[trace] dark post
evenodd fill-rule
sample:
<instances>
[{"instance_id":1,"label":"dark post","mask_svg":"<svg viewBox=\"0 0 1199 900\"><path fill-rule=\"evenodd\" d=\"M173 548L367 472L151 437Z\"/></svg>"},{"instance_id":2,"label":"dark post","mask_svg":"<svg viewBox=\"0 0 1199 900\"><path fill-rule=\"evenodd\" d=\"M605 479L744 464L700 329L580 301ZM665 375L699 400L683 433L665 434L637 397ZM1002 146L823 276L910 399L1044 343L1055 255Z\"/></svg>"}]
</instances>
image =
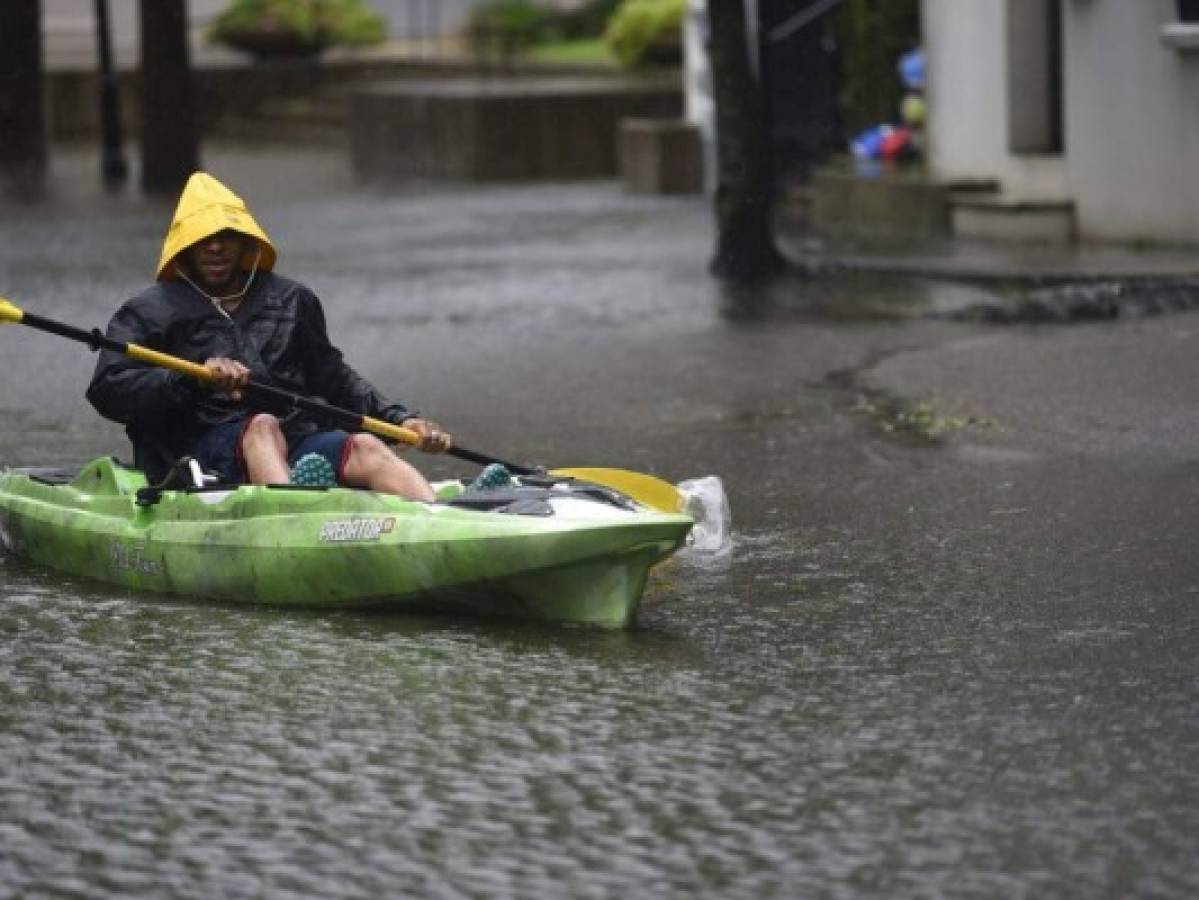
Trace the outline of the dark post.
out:
<instances>
[{"instance_id":1,"label":"dark post","mask_svg":"<svg viewBox=\"0 0 1199 900\"><path fill-rule=\"evenodd\" d=\"M47 143L42 54L40 0L6 0L0 26L0 173L19 187L27 188L41 183L47 160Z\"/></svg>"},{"instance_id":2,"label":"dark post","mask_svg":"<svg viewBox=\"0 0 1199 900\"><path fill-rule=\"evenodd\" d=\"M755 281L773 276L783 268L784 261L775 244L772 223L772 187L766 142L762 91L753 71L747 32L744 0L708 0L709 32L709 55L712 68L717 139L717 187L716 191L717 249L710 268L715 276L732 281Z\"/></svg>"},{"instance_id":3,"label":"dark post","mask_svg":"<svg viewBox=\"0 0 1199 900\"><path fill-rule=\"evenodd\" d=\"M123 153L119 100L119 83L112 56L108 9L108 0L96 0L98 54L100 67L101 172L102 180L108 186L115 187L125 183L129 170Z\"/></svg>"},{"instance_id":4,"label":"dark post","mask_svg":"<svg viewBox=\"0 0 1199 900\"><path fill-rule=\"evenodd\" d=\"M828 37L829 16L840 6L840 0L759 0L760 32L760 81L763 91L767 154L775 184L780 186L786 180L804 181L816 165L846 146L844 130L840 123L836 99L837 94L835 44Z\"/></svg>"},{"instance_id":5,"label":"dark post","mask_svg":"<svg viewBox=\"0 0 1199 900\"><path fill-rule=\"evenodd\" d=\"M167 192L179 189L190 174L199 167L199 156L197 120L189 60L186 0L139 0L141 31L140 40L142 61L141 80L142 106L142 183L145 190Z\"/></svg>"}]
</instances>

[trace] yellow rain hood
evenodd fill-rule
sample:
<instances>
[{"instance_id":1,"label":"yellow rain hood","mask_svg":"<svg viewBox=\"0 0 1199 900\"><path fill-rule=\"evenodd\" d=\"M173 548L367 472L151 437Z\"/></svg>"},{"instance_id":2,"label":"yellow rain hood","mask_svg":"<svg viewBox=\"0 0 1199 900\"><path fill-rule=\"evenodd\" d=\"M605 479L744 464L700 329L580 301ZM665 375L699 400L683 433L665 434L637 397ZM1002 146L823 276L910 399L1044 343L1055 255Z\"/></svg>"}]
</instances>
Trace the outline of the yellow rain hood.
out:
<instances>
[{"instance_id":1,"label":"yellow rain hood","mask_svg":"<svg viewBox=\"0 0 1199 900\"><path fill-rule=\"evenodd\" d=\"M182 193L163 246L156 277L160 282L177 276L173 261L186 248L225 229L232 229L257 240L263 250L257 268L266 272L273 268L277 254L267 235L254 219L243 200L209 174L197 171L189 179ZM253 267L258 251L252 250L241 259L241 268L248 271Z\"/></svg>"}]
</instances>

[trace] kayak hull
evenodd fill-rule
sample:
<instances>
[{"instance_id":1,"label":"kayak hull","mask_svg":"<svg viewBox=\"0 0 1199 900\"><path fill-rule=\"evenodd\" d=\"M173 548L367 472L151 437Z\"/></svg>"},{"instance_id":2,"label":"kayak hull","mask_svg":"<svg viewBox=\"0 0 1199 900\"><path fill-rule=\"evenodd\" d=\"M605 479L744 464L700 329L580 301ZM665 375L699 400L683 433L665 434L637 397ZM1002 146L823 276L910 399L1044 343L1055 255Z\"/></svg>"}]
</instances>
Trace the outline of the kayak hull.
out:
<instances>
[{"instance_id":1,"label":"kayak hull","mask_svg":"<svg viewBox=\"0 0 1199 900\"><path fill-rule=\"evenodd\" d=\"M673 553L684 541L692 521L680 516L572 498L555 499L531 515L460 508L445 503L425 504L365 491L250 486L203 492L165 492L153 503L138 505L137 492L146 485L142 475L109 459L93 460L66 483L18 469L0 475L0 542L10 552L56 570L134 590L272 605L325 608L372 606L463 609L482 614L613 627L628 626L635 617L651 567Z\"/></svg>"}]
</instances>

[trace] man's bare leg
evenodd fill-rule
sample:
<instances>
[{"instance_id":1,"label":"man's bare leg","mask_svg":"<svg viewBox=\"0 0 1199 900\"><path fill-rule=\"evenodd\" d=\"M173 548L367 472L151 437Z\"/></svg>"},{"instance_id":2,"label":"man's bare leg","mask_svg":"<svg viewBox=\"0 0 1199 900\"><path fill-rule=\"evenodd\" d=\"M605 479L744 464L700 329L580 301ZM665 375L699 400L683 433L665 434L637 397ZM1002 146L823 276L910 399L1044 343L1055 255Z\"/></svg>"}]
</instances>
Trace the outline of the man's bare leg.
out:
<instances>
[{"instance_id":1,"label":"man's bare leg","mask_svg":"<svg viewBox=\"0 0 1199 900\"><path fill-rule=\"evenodd\" d=\"M277 418L269 414L257 414L251 418L244 431L241 440L241 450L250 484L289 484L291 475L287 460L287 448L286 441Z\"/></svg>"},{"instance_id":2,"label":"man's bare leg","mask_svg":"<svg viewBox=\"0 0 1199 900\"><path fill-rule=\"evenodd\" d=\"M396 495L415 500L430 502L435 499L432 489L426 479L413 466L398 458L390 448L376 437L366 434L354 434L350 436L351 447L343 472L343 479L348 485Z\"/></svg>"}]
</instances>

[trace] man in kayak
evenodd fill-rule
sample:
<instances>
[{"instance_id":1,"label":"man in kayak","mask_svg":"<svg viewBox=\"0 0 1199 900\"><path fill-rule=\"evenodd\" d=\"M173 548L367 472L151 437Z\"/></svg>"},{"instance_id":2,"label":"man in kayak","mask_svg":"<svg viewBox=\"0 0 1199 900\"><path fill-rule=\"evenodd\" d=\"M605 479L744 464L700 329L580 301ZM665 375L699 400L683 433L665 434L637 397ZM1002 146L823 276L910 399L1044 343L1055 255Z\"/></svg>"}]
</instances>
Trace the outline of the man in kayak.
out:
<instances>
[{"instance_id":1,"label":"man in kayak","mask_svg":"<svg viewBox=\"0 0 1199 900\"><path fill-rule=\"evenodd\" d=\"M300 409L249 412L240 402L250 379L296 394L318 396L330 404L400 425L418 434L422 451L444 452L452 438L437 425L386 399L350 367L328 337L322 305L311 289L274 273L277 252L242 200L212 176L197 171L186 184L162 249L155 285L123 304L108 324L107 336L205 364L215 377L207 389L191 378L140 363L114 351L102 351L86 396L102 416L124 424L134 447L134 463L155 483L183 456L191 456L226 483L288 483L296 461L324 463L338 483L429 501L434 497L426 478L373 435L332 430Z\"/></svg>"}]
</instances>

